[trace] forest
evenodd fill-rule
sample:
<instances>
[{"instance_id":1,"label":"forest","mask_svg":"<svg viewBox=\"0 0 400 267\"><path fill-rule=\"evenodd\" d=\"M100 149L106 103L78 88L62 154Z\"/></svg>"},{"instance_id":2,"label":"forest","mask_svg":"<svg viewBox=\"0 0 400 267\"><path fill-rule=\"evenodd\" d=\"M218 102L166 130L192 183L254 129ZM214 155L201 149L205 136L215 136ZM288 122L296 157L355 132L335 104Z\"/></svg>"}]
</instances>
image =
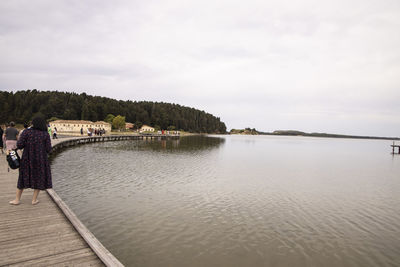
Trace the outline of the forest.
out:
<instances>
[{"instance_id":1,"label":"forest","mask_svg":"<svg viewBox=\"0 0 400 267\"><path fill-rule=\"evenodd\" d=\"M49 91L26 90L22 91L11 92L3 91L0 92L0 123L2 124L11 121L18 123L27 123L36 115L40 114L47 119L55 118L69 120L82 120L99 121L104 120L110 114L115 116L120 115L125 117L126 122L133 122L137 128L145 124L160 129L174 129L197 133L226 133L226 126L219 118L200 110L176 104L159 102L141 101L123 101L104 97L87 95L85 92L80 94L67 92Z\"/></svg>"}]
</instances>

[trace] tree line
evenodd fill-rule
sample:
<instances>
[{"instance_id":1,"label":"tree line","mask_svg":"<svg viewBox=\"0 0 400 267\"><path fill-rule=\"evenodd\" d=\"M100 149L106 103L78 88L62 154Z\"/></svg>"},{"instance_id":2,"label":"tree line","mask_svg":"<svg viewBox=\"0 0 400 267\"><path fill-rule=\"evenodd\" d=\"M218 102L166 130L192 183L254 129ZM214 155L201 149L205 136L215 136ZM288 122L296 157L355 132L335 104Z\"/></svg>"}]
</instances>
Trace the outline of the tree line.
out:
<instances>
[{"instance_id":1,"label":"tree line","mask_svg":"<svg viewBox=\"0 0 400 267\"><path fill-rule=\"evenodd\" d=\"M14 121L17 123L25 123L30 121L35 115L39 114L48 119L53 118L68 120L84 120L97 121L106 120L107 116L111 114L115 116L119 115L125 117L125 121L134 123L137 128L145 124L160 129L173 129L199 133L226 133L226 126L219 118L200 110L175 104L159 102L143 101L127 101L117 100L105 97L87 95L85 92L80 94L67 92L49 91L25 90L23 91L12 92L0 91L0 123Z\"/></svg>"}]
</instances>

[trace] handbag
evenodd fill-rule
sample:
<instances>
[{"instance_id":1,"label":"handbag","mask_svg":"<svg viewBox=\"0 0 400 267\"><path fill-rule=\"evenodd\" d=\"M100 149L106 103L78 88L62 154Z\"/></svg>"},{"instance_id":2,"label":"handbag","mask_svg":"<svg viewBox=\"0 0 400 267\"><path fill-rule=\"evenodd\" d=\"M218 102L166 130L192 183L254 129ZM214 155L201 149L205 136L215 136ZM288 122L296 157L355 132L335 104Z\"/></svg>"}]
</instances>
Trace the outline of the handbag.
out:
<instances>
[{"instance_id":1,"label":"handbag","mask_svg":"<svg viewBox=\"0 0 400 267\"><path fill-rule=\"evenodd\" d=\"M8 164L11 169L18 169L20 166L20 157L17 152L16 150L13 150L9 151L6 157Z\"/></svg>"}]
</instances>

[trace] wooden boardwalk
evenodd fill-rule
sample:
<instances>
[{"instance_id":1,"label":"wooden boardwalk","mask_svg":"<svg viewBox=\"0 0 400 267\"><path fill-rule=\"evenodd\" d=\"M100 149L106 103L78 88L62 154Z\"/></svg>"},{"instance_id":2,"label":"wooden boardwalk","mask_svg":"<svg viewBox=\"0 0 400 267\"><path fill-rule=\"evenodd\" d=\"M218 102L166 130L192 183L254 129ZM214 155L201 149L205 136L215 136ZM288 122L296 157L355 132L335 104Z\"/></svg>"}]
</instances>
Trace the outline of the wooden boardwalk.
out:
<instances>
[{"instance_id":1,"label":"wooden boardwalk","mask_svg":"<svg viewBox=\"0 0 400 267\"><path fill-rule=\"evenodd\" d=\"M9 170L4 154L0 154L0 266L123 266L93 235L80 221L52 189L40 192L39 196L40 204L33 206L31 202L33 190L29 189L24 190L20 205L14 206L7 203L15 198L15 194L18 175L18 170ZM118 135L98 137L74 137L52 140L53 152L61 150L66 147L95 142L131 140L179 138L179 135Z\"/></svg>"},{"instance_id":2,"label":"wooden boardwalk","mask_svg":"<svg viewBox=\"0 0 400 267\"><path fill-rule=\"evenodd\" d=\"M55 202L55 201L60 205L59 201L65 205L61 200L53 200L46 191L41 191L39 195L40 204L33 206L31 202L33 190L29 189L25 190L22 196L21 204L16 207L7 203L15 198L16 185L18 177L18 170L13 170L7 171L7 164L5 158L5 154L0 154L0 262L0 266L106 266L99 257L109 257L110 253L107 251L101 255L97 256L91 248L97 249L102 246L83 225L79 226L80 221L74 223L75 229L64 213L71 219L71 215L68 212L68 207L59 206L65 211L63 212ZM115 258L115 264L103 260L107 266L123 266ZM59 139L52 142L53 146L67 139ZM90 246L85 240L89 240ZM82 232L85 239L81 237Z\"/></svg>"}]
</instances>

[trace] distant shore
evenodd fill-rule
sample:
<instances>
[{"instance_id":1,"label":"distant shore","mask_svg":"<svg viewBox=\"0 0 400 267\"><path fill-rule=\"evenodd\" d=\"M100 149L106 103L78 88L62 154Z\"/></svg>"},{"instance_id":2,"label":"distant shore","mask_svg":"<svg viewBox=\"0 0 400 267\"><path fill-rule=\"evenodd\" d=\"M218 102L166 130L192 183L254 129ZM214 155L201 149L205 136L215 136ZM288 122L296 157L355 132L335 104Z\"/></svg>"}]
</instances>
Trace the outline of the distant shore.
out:
<instances>
[{"instance_id":1,"label":"distant shore","mask_svg":"<svg viewBox=\"0 0 400 267\"><path fill-rule=\"evenodd\" d=\"M272 132L261 132L254 129L247 128L243 130L232 129L230 133L230 134L239 135L263 135L286 136L299 136L310 137L333 138L340 138L361 139L365 139L386 140L400 140L400 138L398 137L390 137L368 136L346 135L339 134L321 133L308 133L300 131L294 130L279 130Z\"/></svg>"}]
</instances>

